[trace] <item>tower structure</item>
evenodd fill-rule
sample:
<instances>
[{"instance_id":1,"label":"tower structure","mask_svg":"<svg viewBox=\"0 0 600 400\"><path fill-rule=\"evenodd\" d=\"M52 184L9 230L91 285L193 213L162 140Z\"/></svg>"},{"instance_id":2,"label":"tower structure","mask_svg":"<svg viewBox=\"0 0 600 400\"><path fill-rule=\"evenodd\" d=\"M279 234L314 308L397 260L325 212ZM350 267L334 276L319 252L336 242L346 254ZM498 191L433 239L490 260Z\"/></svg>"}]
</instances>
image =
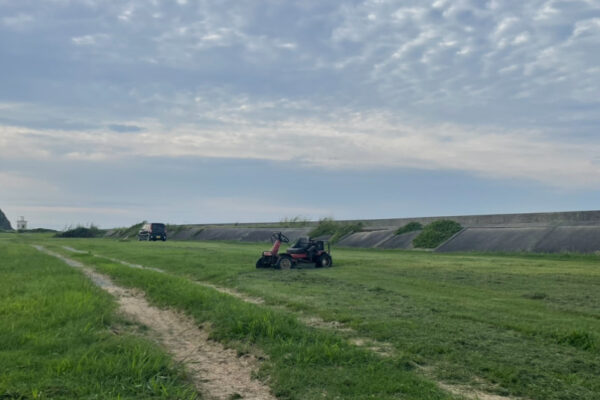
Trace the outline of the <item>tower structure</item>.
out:
<instances>
[{"instance_id":1,"label":"tower structure","mask_svg":"<svg viewBox=\"0 0 600 400\"><path fill-rule=\"evenodd\" d=\"M24 216L20 216L18 220L17 221L17 230L26 230L27 228L27 222L24 218Z\"/></svg>"}]
</instances>

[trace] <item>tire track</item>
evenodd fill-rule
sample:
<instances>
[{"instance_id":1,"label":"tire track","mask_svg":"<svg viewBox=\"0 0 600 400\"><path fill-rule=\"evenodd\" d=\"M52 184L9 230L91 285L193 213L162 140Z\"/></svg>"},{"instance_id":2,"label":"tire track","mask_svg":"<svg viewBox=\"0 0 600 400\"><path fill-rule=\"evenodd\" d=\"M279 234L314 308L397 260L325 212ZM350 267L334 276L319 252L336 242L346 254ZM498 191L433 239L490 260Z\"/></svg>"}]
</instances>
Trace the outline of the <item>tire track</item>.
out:
<instances>
[{"instance_id":1,"label":"tire track","mask_svg":"<svg viewBox=\"0 0 600 400\"><path fill-rule=\"evenodd\" d=\"M81 270L97 285L115 297L119 304L119 310L128 317L150 328L158 340L177 361L183 364L197 389L208 399L223 400L238 398L261 400L275 400L268 387L260 381L251 378L254 371L258 370L258 363L254 356L246 355L238 358L235 350L225 348L219 343L209 339L209 330L205 327L199 327L190 318L171 310L160 309L149 304L142 291L127 289L116 285L108 276L98 273L80 262L49 250L42 246L34 245L37 250L62 260L70 266Z\"/></svg>"}]
</instances>

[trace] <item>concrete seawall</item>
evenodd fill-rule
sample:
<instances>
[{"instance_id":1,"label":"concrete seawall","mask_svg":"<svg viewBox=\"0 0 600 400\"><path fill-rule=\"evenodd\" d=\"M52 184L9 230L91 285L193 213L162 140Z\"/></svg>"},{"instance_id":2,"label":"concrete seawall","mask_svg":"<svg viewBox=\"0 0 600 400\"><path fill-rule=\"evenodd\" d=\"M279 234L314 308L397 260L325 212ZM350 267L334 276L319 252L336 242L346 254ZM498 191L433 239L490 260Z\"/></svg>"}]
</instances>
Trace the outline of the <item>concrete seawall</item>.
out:
<instances>
[{"instance_id":1,"label":"concrete seawall","mask_svg":"<svg viewBox=\"0 0 600 400\"><path fill-rule=\"evenodd\" d=\"M444 216L424 217L409 217L382 219L348 220L339 220L339 222L348 222L352 223L361 222L366 228L381 229L396 229L410 222L419 222L424 225L428 224L434 221L444 219L450 219L459 223L464 227L491 226L514 226L525 225L529 226L584 225L594 224L595 225L600 225L600 210L594 210L590 211L577 211L530 213L498 214L472 215ZM220 227L230 227L251 228L257 225L257 223L237 223L235 224L216 224ZM266 222L259 225L268 228L280 226L280 222ZM317 225L318 221L306 222L306 226L313 227ZM192 226L199 227L210 227L215 226L215 224L209 225L198 224Z\"/></svg>"},{"instance_id":2,"label":"concrete seawall","mask_svg":"<svg viewBox=\"0 0 600 400\"><path fill-rule=\"evenodd\" d=\"M477 228L478 227L467 228L454 237L437 248L436 251L441 252L470 251L513 252L526 252L555 253L566 252L589 253L600 251L600 225L592 226L523 227Z\"/></svg>"},{"instance_id":3,"label":"concrete seawall","mask_svg":"<svg viewBox=\"0 0 600 400\"><path fill-rule=\"evenodd\" d=\"M223 227L202 228L192 227L185 227L169 234L169 238L173 240L197 240L201 241L208 240L231 241L260 242L269 242L272 234L276 231L281 232L288 237L290 241L294 241L303 236L307 236L313 228L281 228L277 229L269 228L245 228Z\"/></svg>"},{"instance_id":4,"label":"concrete seawall","mask_svg":"<svg viewBox=\"0 0 600 400\"><path fill-rule=\"evenodd\" d=\"M424 225L440 219L449 219L460 223L465 229L435 249L439 252L474 251L507 252L537 252L548 253L569 252L590 253L600 251L600 211L581 211L577 212L457 216L341 221L339 222L362 222L364 227L363 232L356 232L341 238L336 245L341 247L395 249L413 249L412 241L420 232L410 232L399 235L395 234L396 230L410 222L419 222ZM273 232L282 231L291 241L295 241L298 237L307 236L317 223L313 222L302 228L281 228L275 224L263 224L259 227L243 224L211 226L205 225L190 225L180 226L169 232L169 238L175 240L208 240L262 242L269 242Z\"/></svg>"}]
</instances>

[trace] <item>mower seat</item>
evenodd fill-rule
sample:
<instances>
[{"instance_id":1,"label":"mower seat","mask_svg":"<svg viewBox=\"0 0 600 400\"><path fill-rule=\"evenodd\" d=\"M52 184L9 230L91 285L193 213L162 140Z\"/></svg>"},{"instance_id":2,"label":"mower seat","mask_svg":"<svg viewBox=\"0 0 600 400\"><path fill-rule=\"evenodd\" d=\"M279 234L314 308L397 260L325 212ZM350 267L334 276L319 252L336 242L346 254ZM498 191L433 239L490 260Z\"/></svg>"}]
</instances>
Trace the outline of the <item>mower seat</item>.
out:
<instances>
[{"instance_id":1,"label":"mower seat","mask_svg":"<svg viewBox=\"0 0 600 400\"><path fill-rule=\"evenodd\" d=\"M290 248L288 248L286 252L288 253L286 254L301 254L306 253L306 248L294 247Z\"/></svg>"},{"instance_id":2,"label":"mower seat","mask_svg":"<svg viewBox=\"0 0 600 400\"><path fill-rule=\"evenodd\" d=\"M287 249L287 253L290 254L299 254L306 253L306 249L311 245L311 243L309 239L305 237L300 237L293 246Z\"/></svg>"}]
</instances>

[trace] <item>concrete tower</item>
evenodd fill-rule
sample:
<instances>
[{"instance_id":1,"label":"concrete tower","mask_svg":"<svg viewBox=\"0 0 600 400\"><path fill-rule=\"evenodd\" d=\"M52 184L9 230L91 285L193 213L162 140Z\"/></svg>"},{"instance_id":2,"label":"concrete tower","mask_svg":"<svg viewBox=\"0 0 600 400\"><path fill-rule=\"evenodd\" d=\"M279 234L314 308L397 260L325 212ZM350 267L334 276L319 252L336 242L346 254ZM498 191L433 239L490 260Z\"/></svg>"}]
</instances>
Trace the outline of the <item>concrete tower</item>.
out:
<instances>
[{"instance_id":1,"label":"concrete tower","mask_svg":"<svg viewBox=\"0 0 600 400\"><path fill-rule=\"evenodd\" d=\"M17 230L26 230L27 228L27 222L22 215L21 215L17 221Z\"/></svg>"}]
</instances>

